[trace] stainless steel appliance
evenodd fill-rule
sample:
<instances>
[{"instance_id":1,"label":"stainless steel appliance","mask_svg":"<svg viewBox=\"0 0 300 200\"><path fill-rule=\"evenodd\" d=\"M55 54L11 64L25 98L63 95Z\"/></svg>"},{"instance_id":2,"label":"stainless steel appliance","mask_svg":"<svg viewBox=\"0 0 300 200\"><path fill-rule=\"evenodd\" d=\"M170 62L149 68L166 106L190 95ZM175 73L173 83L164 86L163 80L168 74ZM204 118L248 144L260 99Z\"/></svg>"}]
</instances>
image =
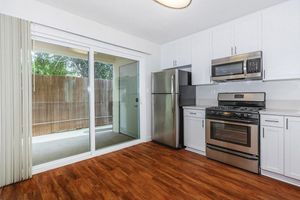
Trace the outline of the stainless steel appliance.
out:
<instances>
[{"instance_id":1,"label":"stainless steel appliance","mask_svg":"<svg viewBox=\"0 0 300 200\"><path fill-rule=\"evenodd\" d=\"M250 171L255 173L259 173L259 136L260 132L259 123L259 110L264 109L265 107L265 93L218 93L218 102L219 106L215 107L206 108L206 141L207 145L206 150L207 157L213 159Z\"/></svg>"},{"instance_id":2,"label":"stainless steel appliance","mask_svg":"<svg viewBox=\"0 0 300 200\"><path fill-rule=\"evenodd\" d=\"M262 54L261 50L256 52L248 53L234 56L217 59L212 60L212 68L211 72L212 80L215 81L237 80L242 79L262 79L263 73L262 66Z\"/></svg>"},{"instance_id":3,"label":"stainless steel appliance","mask_svg":"<svg viewBox=\"0 0 300 200\"><path fill-rule=\"evenodd\" d=\"M154 73L152 73L152 140L162 144L170 146L176 148L181 148L183 145L183 111L182 106L195 105L196 90L195 86L191 86L191 73L186 71L182 71L177 69L173 69Z\"/></svg>"}]
</instances>

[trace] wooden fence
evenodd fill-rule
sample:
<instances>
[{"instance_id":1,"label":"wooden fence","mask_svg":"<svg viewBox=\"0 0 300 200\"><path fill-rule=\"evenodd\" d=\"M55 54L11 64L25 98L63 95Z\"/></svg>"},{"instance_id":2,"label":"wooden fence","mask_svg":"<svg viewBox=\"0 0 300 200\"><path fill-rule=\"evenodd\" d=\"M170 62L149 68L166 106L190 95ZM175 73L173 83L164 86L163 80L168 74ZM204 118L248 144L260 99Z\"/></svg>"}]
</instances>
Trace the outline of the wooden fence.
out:
<instances>
[{"instance_id":1,"label":"wooden fence","mask_svg":"<svg viewBox=\"0 0 300 200\"><path fill-rule=\"evenodd\" d=\"M33 106L33 136L45 135L48 134L73 130L85 128L89 128L89 98L87 90L88 84L88 78L69 77L59 76L35 76L33 79ZM96 126L112 124L112 80L105 80L95 79L95 104Z\"/></svg>"}]
</instances>

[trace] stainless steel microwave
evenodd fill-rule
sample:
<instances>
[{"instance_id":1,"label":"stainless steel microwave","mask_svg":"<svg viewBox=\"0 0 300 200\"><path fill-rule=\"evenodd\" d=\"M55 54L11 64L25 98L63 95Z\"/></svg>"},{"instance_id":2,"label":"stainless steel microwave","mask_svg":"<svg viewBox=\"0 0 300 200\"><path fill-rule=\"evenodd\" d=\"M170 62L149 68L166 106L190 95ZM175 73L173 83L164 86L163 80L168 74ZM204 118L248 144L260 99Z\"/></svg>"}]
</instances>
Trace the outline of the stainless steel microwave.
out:
<instances>
[{"instance_id":1,"label":"stainless steel microwave","mask_svg":"<svg viewBox=\"0 0 300 200\"><path fill-rule=\"evenodd\" d=\"M212 65L211 76L213 81L225 81L230 80L249 79L253 79L258 80L262 79L263 74L262 63L262 51L256 51L258 52L254 52L243 54L217 59L212 60Z\"/></svg>"}]
</instances>

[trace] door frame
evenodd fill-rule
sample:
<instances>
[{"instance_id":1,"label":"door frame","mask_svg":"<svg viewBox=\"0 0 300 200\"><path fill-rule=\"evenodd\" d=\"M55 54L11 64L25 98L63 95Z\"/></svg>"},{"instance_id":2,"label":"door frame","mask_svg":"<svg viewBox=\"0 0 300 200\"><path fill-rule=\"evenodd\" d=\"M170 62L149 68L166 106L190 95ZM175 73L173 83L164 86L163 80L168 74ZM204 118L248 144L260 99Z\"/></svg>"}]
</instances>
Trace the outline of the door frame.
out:
<instances>
[{"instance_id":1,"label":"door frame","mask_svg":"<svg viewBox=\"0 0 300 200\"><path fill-rule=\"evenodd\" d=\"M90 128L89 126L90 134L90 151L88 152L61 159L38 165L32 167L32 174L36 174L60 167L91 158L112 152L142 143L147 141L146 128L146 102L146 86L144 81L146 72L145 66L146 54L132 50L109 44L93 39L60 30L35 24L32 24L31 32L32 34L32 40L35 40L78 49L88 51L89 55L89 85L88 89L89 93L89 112ZM97 52L130 59L135 60L139 63L138 70L138 74L139 110L139 139L111 146L96 150L95 145L95 113L94 76L94 53Z\"/></svg>"}]
</instances>

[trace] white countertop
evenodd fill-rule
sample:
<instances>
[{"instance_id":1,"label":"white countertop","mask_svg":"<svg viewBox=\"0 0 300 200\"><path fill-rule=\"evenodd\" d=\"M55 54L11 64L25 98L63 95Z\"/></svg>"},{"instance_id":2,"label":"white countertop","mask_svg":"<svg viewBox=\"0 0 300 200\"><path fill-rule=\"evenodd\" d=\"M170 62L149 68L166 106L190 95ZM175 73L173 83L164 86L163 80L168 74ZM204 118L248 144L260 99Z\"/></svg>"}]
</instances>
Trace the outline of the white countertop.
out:
<instances>
[{"instance_id":1,"label":"white countertop","mask_svg":"<svg viewBox=\"0 0 300 200\"><path fill-rule=\"evenodd\" d=\"M260 114L273 115L278 115L289 116L293 116L300 117L300 110L295 110L279 109L264 109L266 110L262 110L261 109Z\"/></svg>"},{"instance_id":2,"label":"white countertop","mask_svg":"<svg viewBox=\"0 0 300 200\"><path fill-rule=\"evenodd\" d=\"M209 107L212 107L212 105L197 105L195 106L183 106L183 109L187 109L200 110L204 110Z\"/></svg>"}]
</instances>

